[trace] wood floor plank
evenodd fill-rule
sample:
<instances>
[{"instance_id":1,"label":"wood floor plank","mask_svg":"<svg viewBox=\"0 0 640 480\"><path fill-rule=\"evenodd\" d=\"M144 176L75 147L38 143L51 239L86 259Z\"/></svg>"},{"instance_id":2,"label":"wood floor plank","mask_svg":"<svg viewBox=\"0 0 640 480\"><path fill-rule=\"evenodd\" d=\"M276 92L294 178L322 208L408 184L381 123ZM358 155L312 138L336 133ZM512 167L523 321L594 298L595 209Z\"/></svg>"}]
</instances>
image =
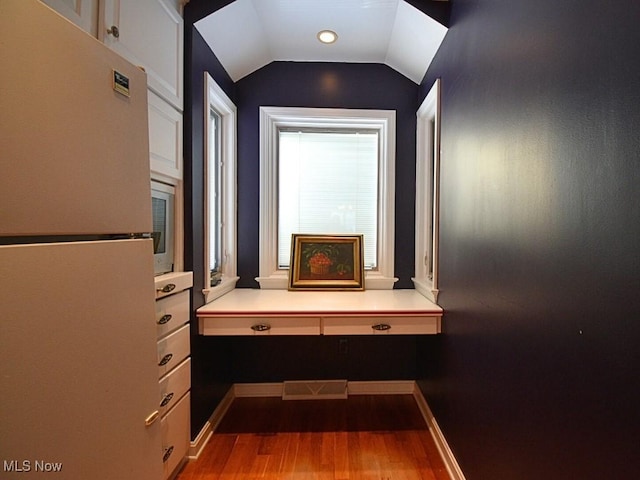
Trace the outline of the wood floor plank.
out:
<instances>
[{"instance_id":1,"label":"wood floor plank","mask_svg":"<svg viewBox=\"0 0 640 480\"><path fill-rule=\"evenodd\" d=\"M236 398L197 461L189 461L176 480L253 480L450 480L431 435L411 395L350 396L348 400L336 400L284 401L278 398Z\"/></svg>"}]
</instances>

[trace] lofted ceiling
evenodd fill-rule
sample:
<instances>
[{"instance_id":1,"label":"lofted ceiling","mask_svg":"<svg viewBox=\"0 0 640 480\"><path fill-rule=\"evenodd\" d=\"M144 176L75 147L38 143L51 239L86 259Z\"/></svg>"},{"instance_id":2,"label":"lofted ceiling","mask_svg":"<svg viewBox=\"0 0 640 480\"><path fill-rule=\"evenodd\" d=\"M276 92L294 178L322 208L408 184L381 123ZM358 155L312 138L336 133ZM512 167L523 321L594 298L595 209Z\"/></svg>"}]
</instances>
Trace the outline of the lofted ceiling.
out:
<instances>
[{"instance_id":1,"label":"lofted ceiling","mask_svg":"<svg viewBox=\"0 0 640 480\"><path fill-rule=\"evenodd\" d=\"M232 79L236 81L274 61L372 63L386 64L416 83L421 82L447 31L446 27L403 0L237 0L194 23L196 27ZM315 35L323 29L334 30L338 35L337 42L328 45L320 43Z\"/></svg>"}]
</instances>

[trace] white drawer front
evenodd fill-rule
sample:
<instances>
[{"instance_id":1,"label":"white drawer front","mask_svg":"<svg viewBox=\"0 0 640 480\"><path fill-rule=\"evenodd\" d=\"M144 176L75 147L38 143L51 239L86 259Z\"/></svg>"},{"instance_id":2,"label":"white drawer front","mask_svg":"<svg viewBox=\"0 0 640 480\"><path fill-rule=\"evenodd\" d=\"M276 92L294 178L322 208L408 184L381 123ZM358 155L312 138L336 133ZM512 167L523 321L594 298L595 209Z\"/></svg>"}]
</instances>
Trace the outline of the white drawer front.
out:
<instances>
[{"instance_id":1,"label":"white drawer front","mask_svg":"<svg viewBox=\"0 0 640 480\"><path fill-rule=\"evenodd\" d=\"M182 292L156 300L156 313L157 335L159 338L176 329L189 321L189 291L182 291Z\"/></svg>"},{"instance_id":2,"label":"white drawer front","mask_svg":"<svg viewBox=\"0 0 640 480\"><path fill-rule=\"evenodd\" d=\"M159 385L160 389L160 400L159 411L162 416L172 408L181 397L190 389L191 369L191 359L187 358L173 370L160 379Z\"/></svg>"},{"instance_id":3,"label":"white drawer front","mask_svg":"<svg viewBox=\"0 0 640 480\"><path fill-rule=\"evenodd\" d=\"M440 317L436 316L401 316L397 317L383 317L379 318L371 317L332 317L323 319L323 333L326 335L382 335L405 334L435 334L440 332Z\"/></svg>"},{"instance_id":4,"label":"white drawer front","mask_svg":"<svg viewBox=\"0 0 640 480\"><path fill-rule=\"evenodd\" d=\"M183 327L159 341L158 342L158 359L159 377L161 377L171 370L190 354L189 325L184 325Z\"/></svg>"},{"instance_id":5,"label":"white drawer front","mask_svg":"<svg viewBox=\"0 0 640 480\"><path fill-rule=\"evenodd\" d=\"M168 274L160 275L155 277L156 299L171 295L189 288L193 285L193 276L192 272L174 272Z\"/></svg>"},{"instance_id":6,"label":"white drawer front","mask_svg":"<svg viewBox=\"0 0 640 480\"><path fill-rule=\"evenodd\" d=\"M176 404L161 421L164 474L163 478L167 479L186 456L188 452L190 435L190 394L186 393Z\"/></svg>"},{"instance_id":7,"label":"white drawer front","mask_svg":"<svg viewBox=\"0 0 640 480\"><path fill-rule=\"evenodd\" d=\"M320 318L312 317L285 317L271 318L249 317L206 317L200 319L200 333L206 335L320 335Z\"/></svg>"}]
</instances>

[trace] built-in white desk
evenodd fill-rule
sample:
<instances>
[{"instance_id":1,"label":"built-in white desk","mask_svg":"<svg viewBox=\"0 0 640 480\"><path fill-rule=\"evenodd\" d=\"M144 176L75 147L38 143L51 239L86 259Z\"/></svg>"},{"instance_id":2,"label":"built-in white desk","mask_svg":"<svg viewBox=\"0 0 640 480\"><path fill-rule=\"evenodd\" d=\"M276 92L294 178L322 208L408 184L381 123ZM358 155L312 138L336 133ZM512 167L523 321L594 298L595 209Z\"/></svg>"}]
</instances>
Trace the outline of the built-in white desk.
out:
<instances>
[{"instance_id":1,"label":"built-in white desk","mask_svg":"<svg viewBox=\"0 0 640 480\"><path fill-rule=\"evenodd\" d=\"M357 292L333 291L297 291L245 289L237 288L197 310L200 334L220 336L225 335L347 335L438 334L441 330L442 308L432 302L413 289L399 290L369 290Z\"/></svg>"}]
</instances>

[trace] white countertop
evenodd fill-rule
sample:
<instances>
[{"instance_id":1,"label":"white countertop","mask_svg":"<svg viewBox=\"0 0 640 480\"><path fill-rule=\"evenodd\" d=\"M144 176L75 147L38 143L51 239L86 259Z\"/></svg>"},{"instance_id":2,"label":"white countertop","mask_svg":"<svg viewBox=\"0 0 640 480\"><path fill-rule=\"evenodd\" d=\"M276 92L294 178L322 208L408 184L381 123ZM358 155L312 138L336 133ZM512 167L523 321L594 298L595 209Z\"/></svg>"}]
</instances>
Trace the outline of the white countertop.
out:
<instances>
[{"instance_id":1,"label":"white countertop","mask_svg":"<svg viewBox=\"0 0 640 480\"><path fill-rule=\"evenodd\" d=\"M349 291L309 291L267 290L237 288L197 310L197 317L238 316L268 317L276 315L281 316L361 316L413 316L417 315L442 316L443 309L412 289Z\"/></svg>"}]
</instances>

